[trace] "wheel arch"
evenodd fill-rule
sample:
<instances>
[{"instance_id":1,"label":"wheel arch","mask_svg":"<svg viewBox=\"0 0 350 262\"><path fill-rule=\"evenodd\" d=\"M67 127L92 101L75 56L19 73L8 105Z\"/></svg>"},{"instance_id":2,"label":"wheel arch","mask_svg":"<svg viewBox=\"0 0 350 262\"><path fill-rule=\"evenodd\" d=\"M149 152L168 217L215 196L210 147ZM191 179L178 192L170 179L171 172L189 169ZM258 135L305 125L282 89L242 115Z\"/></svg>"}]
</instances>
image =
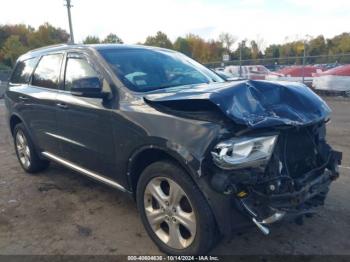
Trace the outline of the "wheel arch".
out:
<instances>
[{"instance_id":1,"label":"wheel arch","mask_svg":"<svg viewBox=\"0 0 350 262\"><path fill-rule=\"evenodd\" d=\"M27 124L24 120L19 114L15 113L13 113L9 118L9 124L10 130L12 137L14 134L14 132L16 125L21 124L19 123L23 124L29 137L32 141L36 150L38 150L37 146L36 141L34 136ZM38 152L40 151L36 151Z\"/></svg>"},{"instance_id":2,"label":"wheel arch","mask_svg":"<svg viewBox=\"0 0 350 262\"><path fill-rule=\"evenodd\" d=\"M129 187L132 192L135 193L138 180L143 170L148 166L153 163L158 161L165 160L171 161L178 165L182 168L189 174L191 178L195 180L198 175L193 166L179 154L170 150L163 148L159 146L151 145L147 145L149 146L144 146L133 153L129 160L127 171Z\"/></svg>"},{"instance_id":3,"label":"wheel arch","mask_svg":"<svg viewBox=\"0 0 350 262\"><path fill-rule=\"evenodd\" d=\"M22 123L25 125L23 120L16 114L12 114L9 119L9 123L11 134L13 135L15 127L17 124Z\"/></svg>"},{"instance_id":4,"label":"wheel arch","mask_svg":"<svg viewBox=\"0 0 350 262\"><path fill-rule=\"evenodd\" d=\"M178 165L186 172L198 187L208 202L214 215L220 234L225 237L230 237L235 227L232 225L232 218L239 224L246 224L246 220L233 206L231 196L220 194L214 191L209 184L208 177L200 175L200 168L201 166L199 161L195 164L187 162L179 153L156 146L149 145L141 148L135 152L129 160L128 170L127 171L129 188L136 200L136 189L138 180L143 170L149 165L157 161L165 160L169 160Z\"/></svg>"}]
</instances>

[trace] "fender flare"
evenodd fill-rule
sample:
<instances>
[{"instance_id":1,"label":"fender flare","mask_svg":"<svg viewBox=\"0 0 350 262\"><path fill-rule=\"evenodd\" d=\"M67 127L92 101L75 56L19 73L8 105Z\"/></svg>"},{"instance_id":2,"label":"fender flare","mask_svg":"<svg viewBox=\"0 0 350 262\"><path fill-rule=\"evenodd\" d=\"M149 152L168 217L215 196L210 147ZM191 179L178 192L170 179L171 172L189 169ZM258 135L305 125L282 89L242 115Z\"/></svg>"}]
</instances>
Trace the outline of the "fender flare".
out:
<instances>
[{"instance_id":1,"label":"fender flare","mask_svg":"<svg viewBox=\"0 0 350 262\"><path fill-rule=\"evenodd\" d=\"M151 149L160 151L176 161L187 173L195 180L199 177L198 172L197 170L196 172L196 167L200 168L200 162L192 156L192 161L186 160L183 156L183 154L179 153L179 152L163 146L159 145L151 144L147 144L149 145L144 145L139 148L132 153L128 160L127 173L128 178L129 188L132 188L132 184L131 179L133 166L136 165L135 161L144 151L149 150Z\"/></svg>"}]
</instances>

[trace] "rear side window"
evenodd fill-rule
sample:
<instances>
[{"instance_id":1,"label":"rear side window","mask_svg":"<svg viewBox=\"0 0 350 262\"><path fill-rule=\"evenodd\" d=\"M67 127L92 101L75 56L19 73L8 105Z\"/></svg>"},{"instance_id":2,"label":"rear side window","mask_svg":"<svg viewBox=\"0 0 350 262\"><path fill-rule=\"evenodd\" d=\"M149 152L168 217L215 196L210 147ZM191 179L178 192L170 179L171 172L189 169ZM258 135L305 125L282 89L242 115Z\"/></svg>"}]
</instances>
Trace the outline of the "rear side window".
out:
<instances>
[{"instance_id":1,"label":"rear side window","mask_svg":"<svg viewBox=\"0 0 350 262\"><path fill-rule=\"evenodd\" d=\"M11 77L11 83L20 84L25 84L29 82L30 78L35 67L38 61L38 58L33 58L18 62L14 71Z\"/></svg>"},{"instance_id":2,"label":"rear side window","mask_svg":"<svg viewBox=\"0 0 350 262\"><path fill-rule=\"evenodd\" d=\"M55 54L51 55L47 55L42 57L33 75L32 84L32 85L53 89L57 89L58 87L60 71L63 55L61 54Z\"/></svg>"}]
</instances>

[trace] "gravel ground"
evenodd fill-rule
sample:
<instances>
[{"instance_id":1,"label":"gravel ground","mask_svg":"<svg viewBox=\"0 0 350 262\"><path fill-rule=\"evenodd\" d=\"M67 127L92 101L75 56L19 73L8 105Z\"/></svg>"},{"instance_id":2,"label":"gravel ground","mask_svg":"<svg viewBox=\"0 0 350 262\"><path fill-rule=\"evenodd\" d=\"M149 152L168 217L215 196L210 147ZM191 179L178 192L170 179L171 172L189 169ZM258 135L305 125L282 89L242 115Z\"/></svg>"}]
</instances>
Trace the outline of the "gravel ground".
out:
<instances>
[{"instance_id":1,"label":"gravel ground","mask_svg":"<svg viewBox=\"0 0 350 262\"><path fill-rule=\"evenodd\" d=\"M160 252L148 237L141 223L134 202L126 196L119 192L89 180L69 170L54 164L47 171L34 176L25 174L20 167L16 159L11 138L8 131L5 119L3 102L0 98L0 254L91 254L95 255L102 254L108 255L117 254L159 254ZM317 215L307 219L302 227L292 223L285 223L274 226L269 236L263 236L255 227L242 234L238 234L230 240L221 242L211 253L219 255L226 254L258 254L262 255L271 254L350 254L350 192L349 188L350 180L350 155L350 99L336 98L326 98L333 111L333 116L328 128L328 139L335 149L343 151L344 159L340 177L333 185L324 208Z\"/></svg>"}]
</instances>

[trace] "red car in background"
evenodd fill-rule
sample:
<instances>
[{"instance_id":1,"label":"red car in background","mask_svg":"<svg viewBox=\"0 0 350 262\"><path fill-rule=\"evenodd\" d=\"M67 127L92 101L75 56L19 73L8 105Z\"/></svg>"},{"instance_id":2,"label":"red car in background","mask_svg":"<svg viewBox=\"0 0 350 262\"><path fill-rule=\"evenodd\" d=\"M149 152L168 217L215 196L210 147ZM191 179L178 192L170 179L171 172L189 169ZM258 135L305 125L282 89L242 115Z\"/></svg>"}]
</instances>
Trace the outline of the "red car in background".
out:
<instances>
[{"instance_id":1,"label":"red car in background","mask_svg":"<svg viewBox=\"0 0 350 262\"><path fill-rule=\"evenodd\" d=\"M284 81L299 82L303 82L303 75L304 77L304 83L309 86L311 86L314 77L316 73L320 73L323 71L322 67L309 65L304 67L302 66L289 66L279 70L275 72L271 72L270 74L266 76L266 80Z\"/></svg>"}]
</instances>

